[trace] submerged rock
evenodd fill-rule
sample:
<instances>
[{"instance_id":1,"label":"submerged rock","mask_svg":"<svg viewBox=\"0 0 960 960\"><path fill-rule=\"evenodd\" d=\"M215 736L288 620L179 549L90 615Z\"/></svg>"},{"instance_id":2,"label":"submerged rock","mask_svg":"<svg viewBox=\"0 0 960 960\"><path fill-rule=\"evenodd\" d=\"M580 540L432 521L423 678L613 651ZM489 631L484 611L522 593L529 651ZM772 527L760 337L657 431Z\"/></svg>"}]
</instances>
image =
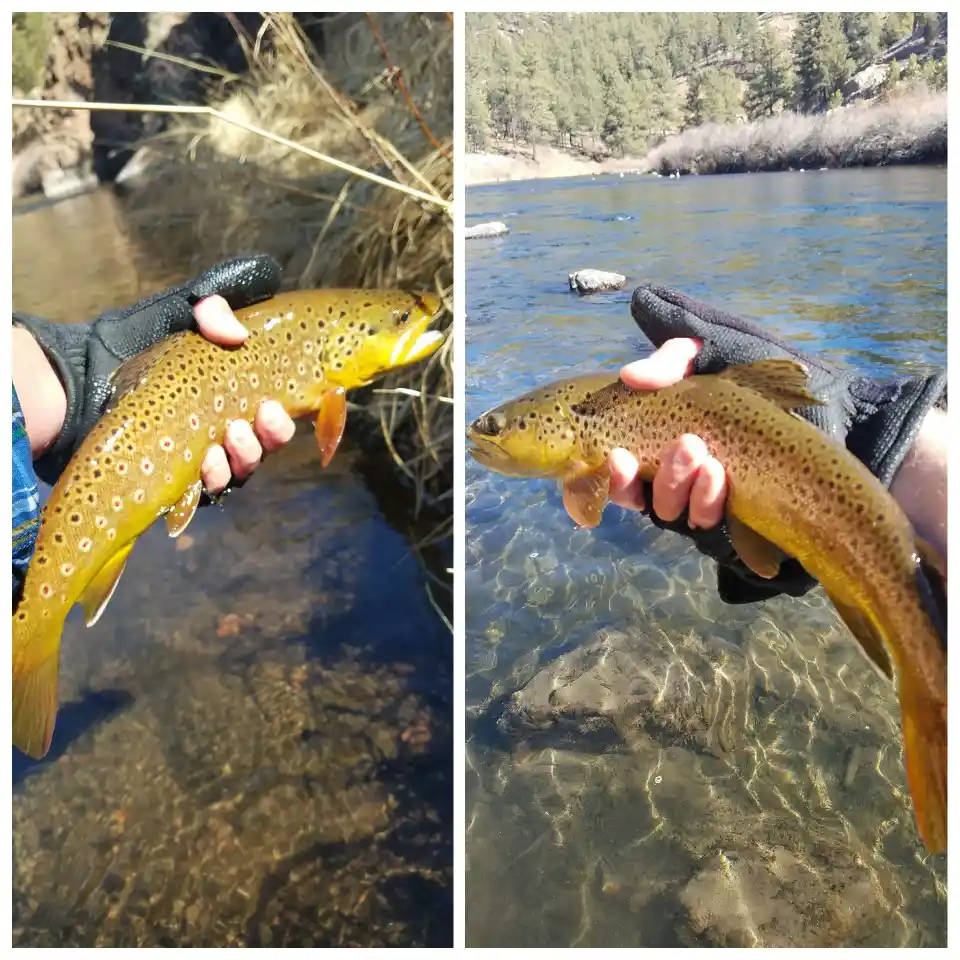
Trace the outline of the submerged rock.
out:
<instances>
[{"instance_id":1,"label":"submerged rock","mask_svg":"<svg viewBox=\"0 0 960 960\"><path fill-rule=\"evenodd\" d=\"M715 947L825 947L852 946L867 936L883 919L900 906L900 894L885 871L865 862L854 849L831 845L828 856L818 856L812 851L801 856L784 847L774 847L768 851L727 851L715 853L679 895L691 928Z\"/></svg>"},{"instance_id":2,"label":"submerged rock","mask_svg":"<svg viewBox=\"0 0 960 960\"><path fill-rule=\"evenodd\" d=\"M488 238L501 236L509 233L509 229L505 223L501 222L489 222L465 228L465 236L467 239L476 238Z\"/></svg>"},{"instance_id":3,"label":"submerged rock","mask_svg":"<svg viewBox=\"0 0 960 960\"><path fill-rule=\"evenodd\" d=\"M585 269L569 274L569 285L571 290L581 295L612 290L620 290L625 286L627 281L624 275L592 269Z\"/></svg>"}]
</instances>

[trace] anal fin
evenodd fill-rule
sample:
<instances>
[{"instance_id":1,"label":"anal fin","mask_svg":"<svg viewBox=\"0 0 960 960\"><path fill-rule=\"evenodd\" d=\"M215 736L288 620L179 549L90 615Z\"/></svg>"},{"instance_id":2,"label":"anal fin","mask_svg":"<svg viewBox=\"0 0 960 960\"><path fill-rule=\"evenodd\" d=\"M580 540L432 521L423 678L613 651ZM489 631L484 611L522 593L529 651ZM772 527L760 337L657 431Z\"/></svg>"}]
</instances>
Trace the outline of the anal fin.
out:
<instances>
[{"instance_id":1,"label":"anal fin","mask_svg":"<svg viewBox=\"0 0 960 960\"><path fill-rule=\"evenodd\" d=\"M92 627L98 621L113 595L136 539L120 549L107 561L90 582L79 600L84 609L87 628Z\"/></svg>"},{"instance_id":2,"label":"anal fin","mask_svg":"<svg viewBox=\"0 0 960 960\"><path fill-rule=\"evenodd\" d=\"M176 538L185 531L195 515L201 498L202 490L202 480L198 479L195 483L191 484L177 503L166 513L164 518L170 537Z\"/></svg>"},{"instance_id":3,"label":"anal fin","mask_svg":"<svg viewBox=\"0 0 960 960\"><path fill-rule=\"evenodd\" d=\"M893 665L890 654L882 637L867 616L854 606L845 602L829 591L825 591L842 619L876 669L889 680L893 680L894 674Z\"/></svg>"}]
</instances>

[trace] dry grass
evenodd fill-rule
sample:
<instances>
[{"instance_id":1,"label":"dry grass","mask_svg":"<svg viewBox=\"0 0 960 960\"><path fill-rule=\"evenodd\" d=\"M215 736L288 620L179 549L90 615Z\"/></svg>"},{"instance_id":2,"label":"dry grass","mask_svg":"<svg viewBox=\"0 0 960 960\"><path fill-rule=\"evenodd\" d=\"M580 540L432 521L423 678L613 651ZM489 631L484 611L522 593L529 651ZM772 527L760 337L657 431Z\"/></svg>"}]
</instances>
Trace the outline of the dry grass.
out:
<instances>
[{"instance_id":1,"label":"dry grass","mask_svg":"<svg viewBox=\"0 0 960 960\"><path fill-rule=\"evenodd\" d=\"M443 203L432 204L341 172L309 156L208 116L175 116L166 132L145 146L154 159L144 180L132 190L129 206L145 253L180 273L244 251L268 251L282 264L287 288L335 286L412 288L439 293L448 307L440 326L449 326L452 308L453 256L452 217ZM210 101L222 113L447 201L452 201L453 54L451 21L443 14L338 14L333 20L327 54L320 58L290 14L270 14L261 36L247 38L249 74L239 80L221 80ZM453 408L441 398L452 398L452 339L442 350L424 366L398 373L355 397L384 438L398 468L416 488L416 511L433 508L441 513L440 538L452 531Z\"/></svg>"},{"instance_id":2,"label":"dry grass","mask_svg":"<svg viewBox=\"0 0 960 960\"><path fill-rule=\"evenodd\" d=\"M710 174L884 165L910 163L947 162L947 94L917 90L909 95L878 104L838 109L822 115L799 115L788 112L751 124L723 125L709 124L690 129L665 141L645 158L644 169L661 173Z\"/></svg>"}]
</instances>

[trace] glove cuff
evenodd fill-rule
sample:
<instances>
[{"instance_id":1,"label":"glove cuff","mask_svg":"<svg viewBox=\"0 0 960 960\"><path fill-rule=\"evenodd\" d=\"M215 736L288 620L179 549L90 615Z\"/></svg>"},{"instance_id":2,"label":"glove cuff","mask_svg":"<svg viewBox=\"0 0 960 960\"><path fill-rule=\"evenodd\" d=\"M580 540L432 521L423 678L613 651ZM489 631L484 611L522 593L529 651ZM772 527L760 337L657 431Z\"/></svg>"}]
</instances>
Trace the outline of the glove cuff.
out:
<instances>
[{"instance_id":1,"label":"glove cuff","mask_svg":"<svg viewBox=\"0 0 960 960\"><path fill-rule=\"evenodd\" d=\"M59 435L46 453L33 463L34 471L41 480L51 485L55 484L67 463L73 450L82 414L81 394L78 388L87 367L87 341L90 331L87 325L68 325L54 324L30 315L14 313L13 323L27 330L35 339L54 368L65 391L66 407L64 422Z\"/></svg>"}]
</instances>

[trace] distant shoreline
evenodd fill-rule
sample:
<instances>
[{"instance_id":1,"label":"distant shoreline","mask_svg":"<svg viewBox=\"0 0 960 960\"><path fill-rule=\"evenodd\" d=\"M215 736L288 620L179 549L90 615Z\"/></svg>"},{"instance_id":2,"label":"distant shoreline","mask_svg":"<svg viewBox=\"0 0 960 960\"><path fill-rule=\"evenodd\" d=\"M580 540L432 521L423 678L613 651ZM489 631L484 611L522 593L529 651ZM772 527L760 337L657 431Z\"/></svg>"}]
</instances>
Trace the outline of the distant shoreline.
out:
<instances>
[{"instance_id":1,"label":"distant shoreline","mask_svg":"<svg viewBox=\"0 0 960 960\"><path fill-rule=\"evenodd\" d=\"M621 173L675 175L739 173L947 163L948 95L944 92L900 97L884 103L844 108L817 115L783 113L752 124L707 125L689 129L668 139L644 157L591 161L551 148L537 148L538 160L522 154L467 154L463 172L468 186L518 181Z\"/></svg>"}]
</instances>

